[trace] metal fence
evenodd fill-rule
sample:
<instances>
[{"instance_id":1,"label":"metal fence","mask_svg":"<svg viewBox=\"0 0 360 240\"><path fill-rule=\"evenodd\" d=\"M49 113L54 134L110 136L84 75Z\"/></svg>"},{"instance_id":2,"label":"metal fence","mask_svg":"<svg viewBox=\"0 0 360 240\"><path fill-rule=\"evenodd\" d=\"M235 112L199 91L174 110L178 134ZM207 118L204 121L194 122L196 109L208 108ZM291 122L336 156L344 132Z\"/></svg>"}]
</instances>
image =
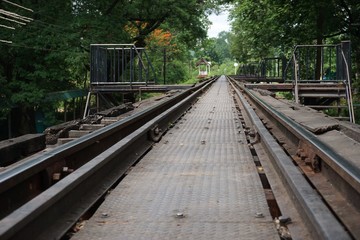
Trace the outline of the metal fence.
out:
<instances>
[{"instance_id":1,"label":"metal fence","mask_svg":"<svg viewBox=\"0 0 360 240\"><path fill-rule=\"evenodd\" d=\"M355 122L354 109L352 98L351 79L351 45L350 41L344 41L339 44L333 45L297 45L294 49L291 57L284 71L283 77L285 82L292 82L294 86L294 96L297 103L299 102L299 83L342 83L345 88L350 122Z\"/></svg>"},{"instance_id":2,"label":"metal fence","mask_svg":"<svg viewBox=\"0 0 360 240\"><path fill-rule=\"evenodd\" d=\"M350 80L347 76L351 76L351 46L348 40L336 45L297 45L294 49L291 57L284 71L284 81L293 82L297 77L297 81L302 82L327 81L334 82Z\"/></svg>"},{"instance_id":3,"label":"metal fence","mask_svg":"<svg viewBox=\"0 0 360 240\"><path fill-rule=\"evenodd\" d=\"M108 83L117 84L130 84L128 85L137 84L153 84L157 82L157 78L155 72L146 52L144 48L138 48L133 44L93 44L90 46L91 50L91 84L104 84Z\"/></svg>"},{"instance_id":4,"label":"metal fence","mask_svg":"<svg viewBox=\"0 0 360 240\"><path fill-rule=\"evenodd\" d=\"M251 62L247 64L244 64L240 65L237 71L237 75L240 75L250 77L262 78L277 79L281 80L283 77L283 73L285 69L286 63L286 58L284 57L274 57L270 58L264 58L259 62Z\"/></svg>"}]
</instances>

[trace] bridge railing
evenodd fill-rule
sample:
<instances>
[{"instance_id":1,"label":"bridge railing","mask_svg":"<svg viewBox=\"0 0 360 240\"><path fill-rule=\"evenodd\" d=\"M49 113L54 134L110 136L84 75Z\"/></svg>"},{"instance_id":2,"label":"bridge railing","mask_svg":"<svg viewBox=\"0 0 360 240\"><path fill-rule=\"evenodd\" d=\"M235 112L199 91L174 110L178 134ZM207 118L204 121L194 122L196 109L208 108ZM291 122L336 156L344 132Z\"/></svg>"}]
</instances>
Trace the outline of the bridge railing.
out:
<instances>
[{"instance_id":1,"label":"bridge railing","mask_svg":"<svg viewBox=\"0 0 360 240\"><path fill-rule=\"evenodd\" d=\"M133 44L91 44L90 48L91 52L91 67L90 74L91 84L130 84L128 85L137 84L152 84L156 83L157 79L155 72L146 52L144 48L138 48Z\"/></svg>"},{"instance_id":2,"label":"bridge railing","mask_svg":"<svg viewBox=\"0 0 360 240\"><path fill-rule=\"evenodd\" d=\"M350 122L354 122L355 120L352 98L351 79L351 48L350 41L344 41L339 44L333 45L299 45L295 46L291 57L284 70L283 77L284 82L293 82L295 102L299 102L299 83L340 83L344 85L346 90L346 98L348 107Z\"/></svg>"},{"instance_id":3,"label":"bridge railing","mask_svg":"<svg viewBox=\"0 0 360 240\"><path fill-rule=\"evenodd\" d=\"M250 63L242 64L240 65L236 72L237 76L238 75L249 77L257 77L261 76L261 71L259 62L248 62Z\"/></svg>"},{"instance_id":4,"label":"bridge railing","mask_svg":"<svg viewBox=\"0 0 360 240\"><path fill-rule=\"evenodd\" d=\"M259 80L264 79L280 80L280 82L283 78L283 73L285 68L286 62L286 58L284 57L267 57L269 58L264 58L259 62L251 62L247 64L241 64L237 71L237 75L241 75L247 77L249 77L258 78Z\"/></svg>"},{"instance_id":5,"label":"bridge railing","mask_svg":"<svg viewBox=\"0 0 360 240\"><path fill-rule=\"evenodd\" d=\"M295 79L295 67L297 70L297 76L299 81L305 82L322 81L337 82L345 80L347 75L346 72L351 70L346 68L345 60L349 66L351 66L350 49L350 41L345 41L340 44L334 45L299 45L295 46L290 59L287 64L284 71L284 81L290 82ZM341 52L344 52L345 59L344 60ZM296 67L294 64L296 61Z\"/></svg>"},{"instance_id":6,"label":"bridge railing","mask_svg":"<svg viewBox=\"0 0 360 240\"><path fill-rule=\"evenodd\" d=\"M283 57L271 57L263 58L260 63L261 75L262 77L276 79L281 79L283 78L283 74L286 64L286 58L282 56Z\"/></svg>"},{"instance_id":7,"label":"bridge railing","mask_svg":"<svg viewBox=\"0 0 360 240\"><path fill-rule=\"evenodd\" d=\"M91 54L90 73L90 88L88 93L83 116L85 118L91 111L98 112L103 108L110 108L119 104L119 100L124 101L124 93L158 83L156 73L144 48L139 48L132 44L91 44L90 47ZM129 95L127 100L132 100L134 96ZM95 107L92 107L93 103L97 103Z\"/></svg>"}]
</instances>

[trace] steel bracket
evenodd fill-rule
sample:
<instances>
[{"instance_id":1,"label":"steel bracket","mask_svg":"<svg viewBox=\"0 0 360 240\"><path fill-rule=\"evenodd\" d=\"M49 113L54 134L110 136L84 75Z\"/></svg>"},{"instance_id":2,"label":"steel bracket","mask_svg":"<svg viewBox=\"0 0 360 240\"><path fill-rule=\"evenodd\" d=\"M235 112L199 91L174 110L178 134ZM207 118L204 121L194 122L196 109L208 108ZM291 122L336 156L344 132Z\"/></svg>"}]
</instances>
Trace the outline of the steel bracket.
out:
<instances>
[{"instance_id":1,"label":"steel bracket","mask_svg":"<svg viewBox=\"0 0 360 240\"><path fill-rule=\"evenodd\" d=\"M298 149L296 153L296 155L302 159L306 164L310 166L315 173L320 172L321 170L321 159L317 155L313 149L307 144L301 141L299 143Z\"/></svg>"},{"instance_id":2,"label":"steel bracket","mask_svg":"<svg viewBox=\"0 0 360 240\"><path fill-rule=\"evenodd\" d=\"M155 142L159 142L162 136L163 131L162 130L158 125L155 125L149 132L149 136L150 140L154 141Z\"/></svg>"}]
</instances>

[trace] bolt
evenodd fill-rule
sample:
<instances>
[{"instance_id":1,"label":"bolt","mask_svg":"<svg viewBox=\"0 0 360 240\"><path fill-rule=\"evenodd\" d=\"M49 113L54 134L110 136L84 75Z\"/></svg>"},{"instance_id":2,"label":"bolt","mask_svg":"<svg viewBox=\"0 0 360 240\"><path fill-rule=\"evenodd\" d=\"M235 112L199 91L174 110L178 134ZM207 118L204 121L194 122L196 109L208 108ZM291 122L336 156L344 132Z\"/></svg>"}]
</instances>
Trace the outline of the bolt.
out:
<instances>
[{"instance_id":1,"label":"bolt","mask_svg":"<svg viewBox=\"0 0 360 240\"><path fill-rule=\"evenodd\" d=\"M55 181L60 180L61 176L61 174L59 173L54 173L52 177L53 180Z\"/></svg>"},{"instance_id":2,"label":"bolt","mask_svg":"<svg viewBox=\"0 0 360 240\"><path fill-rule=\"evenodd\" d=\"M155 128L154 133L156 135L158 135L160 133L160 129L159 128Z\"/></svg>"},{"instance_id":3,"label":"bolt","mask_svg":"<svg viewBox=\"0 0 360 240\"><path fill-rule=\"evenodd\" d=\"M280 223L283 224L287 224L291 222L292 221L290 217L285 216L281 216L278 218Z\"/></svg>"}]
</instances>

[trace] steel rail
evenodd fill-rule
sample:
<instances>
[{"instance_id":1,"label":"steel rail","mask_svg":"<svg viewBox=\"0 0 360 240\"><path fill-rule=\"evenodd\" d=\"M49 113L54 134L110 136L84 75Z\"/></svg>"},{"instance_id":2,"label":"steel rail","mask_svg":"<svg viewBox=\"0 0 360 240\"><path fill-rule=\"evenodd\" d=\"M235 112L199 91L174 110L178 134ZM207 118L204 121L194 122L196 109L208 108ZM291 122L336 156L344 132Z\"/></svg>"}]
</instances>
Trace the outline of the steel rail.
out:
<instances>
[{"instance_id":1,"label":"steel rail","mask_svg":"<svg viewBox=\"0 0 360 240\"><path fill-rule=\"evenodd\" d=\"M337 173L351 186L360 194L360 169L331 148L325 143L318 139L316 135L312 133L293 120L281 113L258 97L246 88L242 88L251 98L255 100L258 105L262 107L265 111L271 115L281 123L285 127L291 131L297 138L302 140L313 146L320 158L324 161Z\"/></svg>"},{"instance_id":2,"label":"steel rail","mask_svg":"<svg viewBox=\"0 0 360 240\"><path fill-rule=\"evenodd\" d=\"M125 137L57 183L46 190L10 214L0 221L0 239L25 239L30 236L37 239L60 239L76 221L99 199L105 194L108 190L145 152L149 150L154 142L158 140L161 135L195 103L197 99L214 81L209 81L192 94L146 123L129 135Z\"/></svg>"},{"instance_id":3,"label":"steel rail","mask_svg":"<svg viewBox=\"0 0 360 240\"><path fill-rule=\"evenodd\" d=\"M318 193L315 191L305 179L297 167L292 163L292 159L285 153L281 147L272 136L263 124L260 119L241 93L237 87L230 80L230 83L244 107L256 130L260 137L261 142L272 160L274 165L284 182L292 196L294 201L299 208L305 223L309 229L314 238L319 239L352 239L341 224L332 213L322 200ZM243 92L248 90L242 88Z\"/></svg>"},{"instance_id":4,"label":"steel rail","mask_svg":"<svg viewBox=\"0 0 360 240\"><path fill-rule=\"evenodd\" d=\"M65 165L70 165L74 170L81 166L91 159L107 149L114 144L131 133L151 119L155 117L171 107L178 102L184 99L213 81L213 79L187 90L180 94L173 97L167 101L158 104L148 109L112 124L106 127L93 132L81 138L72 141L66 144L60 146L50 151L39 157L34 158L20 164L8 167L4 171L0 172L0 202L2 206L0 210L0 218L4 217L12 211L31 199L52 185L51 177L48 172L50 167L60 162L66 162ZM34 184L40 185L41 189L34 188Z\"/></svg>"}]
</instances>

